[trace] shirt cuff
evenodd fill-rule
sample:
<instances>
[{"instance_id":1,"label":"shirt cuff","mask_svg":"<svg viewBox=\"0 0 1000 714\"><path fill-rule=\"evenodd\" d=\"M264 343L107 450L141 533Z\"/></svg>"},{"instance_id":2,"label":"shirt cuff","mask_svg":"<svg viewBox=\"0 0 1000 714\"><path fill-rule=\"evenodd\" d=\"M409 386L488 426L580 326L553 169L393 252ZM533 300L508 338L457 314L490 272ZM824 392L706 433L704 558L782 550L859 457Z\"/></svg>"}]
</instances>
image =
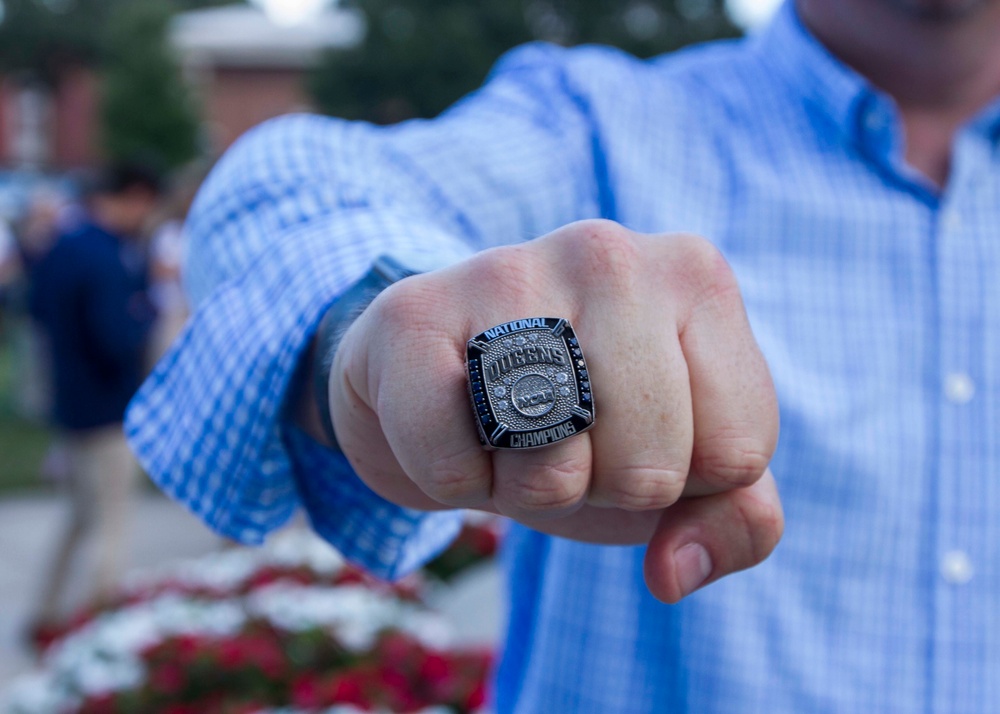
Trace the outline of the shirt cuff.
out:
<instances>
[{"instance_id":1,"label":"shirt cuff","mask_svg":"<svg viewBox=\"0 0 1000 714\"><path fill-rule=\"evenodd\" d=\"M307 466L295 466L281 433L283 405L297 365L322 316L334 299L367 270L376 256L387 253L416 268L448 264L467 256L471 249L453 237L421 222L363 210L319 217L279 238L256 258L242 275L221 285L200 307L178 340L160 362L134 398L126 415L126 435L142 466L165 492L183 503L220 534L247 543L260 543L269 532L285 524L301 503L300 492L310 494L310 514L328 540L349 552L371 551L360 559L381 572L397 575L415 566L426 548L404 544L410 536L417 542L447 540L448 528L438 529L445 519L429 518L380 502L356 476L347 477L346 462L336 469L326 460L306 458ZM384 534L376 528L359 529L362 518L384 514L403 514ZM330 504L335 496L361 508L356 514ZM371 540L369 549L356 542L364 535Z\"/></svg>"},{"instance_id":2,"label":"shirt cuff","mask_svg":"<svg viewBox=\"0 0 1000 714\"><path fill-rule=\"evenodd\" d=\"M314 530L349 560L358 564L378 577L394 579L404 576L441 552L457 535L463 523L463 511L424 512L398 506L387 501L364 485L353 471L344 455L318 444L296 427L286 426L285 443L292 456L293 469L301 498Z\"/></svg>"}]
</instances>

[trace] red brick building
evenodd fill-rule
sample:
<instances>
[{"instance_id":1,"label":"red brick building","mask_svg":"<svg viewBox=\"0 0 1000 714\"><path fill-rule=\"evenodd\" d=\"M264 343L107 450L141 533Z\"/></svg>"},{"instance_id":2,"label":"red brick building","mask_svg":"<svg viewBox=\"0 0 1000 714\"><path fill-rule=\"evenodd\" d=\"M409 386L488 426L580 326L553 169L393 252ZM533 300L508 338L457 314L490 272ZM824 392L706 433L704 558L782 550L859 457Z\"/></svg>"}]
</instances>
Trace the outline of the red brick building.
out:
<instances>
[{"instance_id":1,"label":"red brick building","mask_svg":"<svg viewBox=\"0 0 1000 714\"><path fill-rule=\"evenodd\" d=\"M364 20L355 12L334 9L299 25L283 26L272 23L262 11L249 6L235 5L183 13L174 19L170 37L183 71L197 97L213 153L219 153L249 128L271 117L310 108L303 77L327 48L352 46L364 36ZM0 78L0 165L4 168L34 168L62 170L91 165L100 159L99 93L101 80L91 69L67 67L53 89L19 77Z\"/></svg>"},{"instance_id":2,"label":"red brick building","mask_svg":"<svg viewBox=\"0 0 1000 714\"><path fill-rule=\"evenodd\" d=\"M262 12L247 6L229 6L186 13L177 17L172 28L172 41L182 59L186 74L200 99L209 136L215 149L222 150L249 128L271 117L311 108L304 86L304 73L315 64L324 50L334 47L348 47L362 40L365 28L363 18L355 12L335 9L299 25L282 26L271 23Z\"/></svg>"}]
</instances>

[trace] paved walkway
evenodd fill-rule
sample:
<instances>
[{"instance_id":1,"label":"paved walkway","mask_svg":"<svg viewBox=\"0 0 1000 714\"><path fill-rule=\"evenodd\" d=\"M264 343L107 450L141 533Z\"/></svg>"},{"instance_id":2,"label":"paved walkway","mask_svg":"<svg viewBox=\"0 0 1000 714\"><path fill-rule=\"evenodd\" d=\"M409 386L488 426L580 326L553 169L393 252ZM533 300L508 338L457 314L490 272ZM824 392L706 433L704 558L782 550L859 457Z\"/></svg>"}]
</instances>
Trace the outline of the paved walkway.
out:
<instances>
[{"instance_id":1,"label":"paved walkway","mask_svg":"<svg viewBox=\"0 0 1000 714\"><path fill-rule=\"evenodd\" d=\"M23 644L23 634L33 601L38 596L42 574L47 566L67 512L66 505L61 499L51 496L0 498L0 691L15 676L33 665L30 654ZM146 494L137 502L129 560L131 567L145 567L173 560L205 554L218 547L219 539L185 510L160 495ZM82 578L78 576L73 583L71 598L79 602L83 588Z\"/></svg>"},{"instance_id":2,"label":"paved walkway","mask_svg":"<svg viewBox=\"0 0 1000 714\"><path fill-rule=\"evenodd\" d=\"M0 693L11 679L30 668L34 662L23 642L23 633L33 600L37 597L41 578L66 514L66 503L52 496L0 498ZM134 520L129 567L142 568L209 553L219 547L220 540L184 509L162 496L147 493L139 499ZM437 592L431 603L447 615L454 625L460 642L495 642L500 630L501 581L495 568L490 567L473 572L456 587ZM82 591L82 583L78 577L74 590Z\"/></svg>"}]
</instances>

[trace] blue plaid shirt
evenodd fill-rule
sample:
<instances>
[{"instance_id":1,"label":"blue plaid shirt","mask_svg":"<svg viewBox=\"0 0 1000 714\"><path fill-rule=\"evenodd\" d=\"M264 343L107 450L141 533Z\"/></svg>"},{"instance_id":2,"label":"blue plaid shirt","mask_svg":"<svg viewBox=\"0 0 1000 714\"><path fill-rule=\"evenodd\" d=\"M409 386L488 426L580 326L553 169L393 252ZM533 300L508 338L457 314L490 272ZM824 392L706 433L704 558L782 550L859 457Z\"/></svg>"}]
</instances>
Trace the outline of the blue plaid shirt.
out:
<instances>
[{"instance_id":1,"label":"blue plaid shirt","mask_svg":"<svg viewBox=\"0 0 1000 714\"><path fill-rule=\"evenodd\" d=\"M175 349L161 363L132 404L127 423L131 442L155 481L225 535L255 543L304 505L317 531L349 556L384 576L399 576L439 550L457 530L456 513L422 514L387 504L364 487L345 463L287 426L280 411L298 359L326 306L383 252L423 266L452 262L488 246L529 239L576 219L603 216L642 232L689 231L711 238L728 257L741 283L753 327L774 374L781 406L782 438L772 465L783 494L788 524L783 542L764 565L725 579L671 607L653 600L642 583L642 548L588 546L514 527L505 551L510 580L509 631L495 693L499 713L936 712L952 714L1000 711L1000 167L997 106L960 131L948 188L941 193L904 164L901 124L893 102L831 56L806 32L789 4L763 33L744 41L709 45L645 63L609 49L529 46L505 56L484 88L438 119L385 129L315 117L282 118L252 132L221 162L198 199L189 225L193 241L188 282L200 307Z\"/></svg>"}]
</instances>

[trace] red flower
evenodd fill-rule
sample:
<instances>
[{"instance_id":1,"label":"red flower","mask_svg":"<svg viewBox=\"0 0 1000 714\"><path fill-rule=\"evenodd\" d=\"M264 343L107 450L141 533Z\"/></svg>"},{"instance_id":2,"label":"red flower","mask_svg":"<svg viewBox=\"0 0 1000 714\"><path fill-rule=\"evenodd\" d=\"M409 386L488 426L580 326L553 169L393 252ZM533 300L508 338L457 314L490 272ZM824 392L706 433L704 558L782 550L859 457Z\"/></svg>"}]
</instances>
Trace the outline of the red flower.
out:
<instances>
[{"instance_id":1,"label":"red flower","mask_svg":"<svg viewBox=\"0 0 1000 714\"><path fill-rule=\"evenodd\" d=\"M406 692L410 687L410 680L402 671L392 666L383 666L378 668L377 673L377 683L383 691Z\"/></svg>"},{"instance_id":2,"label":"red flower","mask_svg":"<svg viewBox=\"0 0 1000 714\"><path fill-rule=\"evenodd\" d=\"M188 663L197 657L199 653L203 652L206 644L205 639L192 635L181 635L168 642L172 642L175 650L175 655L180 663Z\"/></svg>"},{"instance_id":3,"label":"red flower","mask_svg":"<svg viewBox=\"0 0 1000 714\"><path fill-rule=\"evenodd\" d=\"M377 646L377 651L380 657L385 663L400 667L412 661L422 654L422 648L414 639L399 632L390 632L382 636Z\"/></svg>"},{"instance_id":4,"label":"red flower","mask_svg":"<svg viewBox=\"0 0 1000 714\"><path fill-rule=\"evenodd\" d=\"M469 694L464 704L467 709L474 710L483 706L486 702L486 689L484 681L480 680L475 686Z\"/></svg>"},{"instance_id":5,"label":"red flower","mask_svg":"<svg viewBox=\"0 0 1000 714\"><path fill-rule=\"evenodd\" d=\"M328 698L324 705L341 704L349 704L361 707L367 707L371 705L370 700L365 691L365 679L361 676L348 672L341 674L335 675L328 680L327 689Z\"/></svg>"},{"instance_id":6,"label":"red flower","mask_svg":"<svg viewBox=\"0 0 1000 714\"><path fill-rule=\"evenodd\" d=\"M244 593L278 582L291 582L306 585L315 583L320 579L314 571L306 567L291 568L278 566L269 566L255 572L245 583L242 589Z\"/></svg>"},{"instance_id":7,"label":"red flower","mask_svg":"<svg viewBox=\"0 0 1000 714\"><path fill-rule=\"evenodd\" d=\"M285 650L278 636L271 630L261 630L237 638L233 642L241 651L242 662L249 666L257 668L269 678L278 678L286 668L286 657Z\"/></svg>"},{"instance_id":8,"label":"red flower","mask_svg":"<svg viewBox=\"0 0 1000 714\"><path fill-rule=\"evenodd\" d=\"M78 714L115 714L116 710L114 695L109 693L102 695L91 697L84 701L78 710Z\"/></svg>"},{"instance_id":9,"label":"red flower","mask_svg":"<svg viewBox=\"0 0 1000 714\"><path fill-rule=\"evenodd\" d=\"M420 678L432 684L440 683L450 677L452 673L452 667L448 659L444 655L432 652L428 653L421 665L419 674Z\"/></svg>"},{"instance_id":10,"label":"red flower","mask_svg":"<svg viewBox=\"0 0 1000 714\"><path fill-rule=\"evenodd\" d=\"M364 584L370 580L364 572L356 568L350 567L345 567L336 577L334 580L335 585Z\"/></svg>"},{"instance_id":11,"label":"red flower","mask_svg":"<svg viewBox=\"0 0 1000 714\"><path fill-rule=\"evenodd\" d=\"M168 695L172 695L181 691L186 682L186 675L183 667L175 663L167 662L159 665L152 669L149 674L149 685L157 692Z\"/></svg>"},{"instance_id":12,"label":"red flower","mask_svg":"<svg viewBox=\"0 0 1000 714\"><path fill-rule=\"evenodd\" d=\"M142 652L148 679L139 689L88 699L75 714L121 714L136 711L153 714L251 714L267 707L292 705L311 712L340 703L368 711L377 708L409 713L440 703L465 714L483 705L490 657L480 652L433 651L411 636L397 630L384 631L373 648L365 653L347 650L330 631L318 627L302 632L285 632L264 619L250 619L238 634L229 636L179 635L151 645ZM76 622L87 622L105 609L124 607L171 593L204 600L231 599L236 602L256 588L277 582L359 586L388 597L417 599L424 582L417 576L395 584L382 583L360 569L348 566L331 574L313 572L309 567L265 566L231 588L214 588L168 580L123 592L99 610L79 613ZM466 534L463 553L495 547L495 534L491 529Z\"/></svg>"},{"instance_id":13,"label":"red flower","mask_svg":"<svg viewBox=\"0 0 1000 714\"><path fill-rule=\"evenodd\" d=\"M316 708L324 705L323 689L319 677L312 674L306 674L299 677L293 682L291 690L291 699L293 704L298 707L305 709Z\"/></svg>"},{"instance_id":14,"label":"red flower","mask_svg":"<svg viewBox=\"0 0 1000 714\"><path fill-rule=\"evenodd\" d=\"M499 545L499 538L497 534L493 529L485 527L475 527L470 529L468 535L470 544L476 553L484 557L491 557L497 552Z\"/></svg>"},{"instance_id":15,"label":"red flower","mask_svg":"<svg viewBox=\"0 0 1000 714\"><path fill-rule=\"evenodd\" d=\"M235 669L243 666L246 662L246 655L241 639L227 639L220 643L218 649L218 653L220 664L227 669Z\"/></svg>"}]
</instances>

